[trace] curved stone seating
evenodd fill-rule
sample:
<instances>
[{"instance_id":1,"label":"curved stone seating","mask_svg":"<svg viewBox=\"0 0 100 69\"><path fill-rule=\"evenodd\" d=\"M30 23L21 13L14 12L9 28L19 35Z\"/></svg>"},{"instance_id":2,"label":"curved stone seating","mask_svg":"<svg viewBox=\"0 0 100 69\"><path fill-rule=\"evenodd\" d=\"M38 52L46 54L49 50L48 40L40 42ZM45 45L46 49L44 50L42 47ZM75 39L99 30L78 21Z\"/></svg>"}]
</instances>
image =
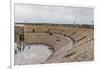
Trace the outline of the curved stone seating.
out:
<instances>
[{"instance_id":1,"label":"curved stone seating","mask_svg":"<svg viewBox=\"0 0 100 69\"><path fill-rule=\"evenodd\" d=\"M47 45L52 47L54 50L54 54L48 58L48 60L44 63L52 63L65 62L74 61L74 59L75 59L79 56L87 52L88 55L91 51L93 55L93 44L92 45L91 42L92 39L92 44L94 40L94 36L93 32L94 33L93 29L86 28L72 27L53 26L45 25L47 26L43 25L25 25L24 28L24 35L25 43L28 44L47 44ZM91 57L91 55L87 57L89 61L89 59L91 60L90 58L94 56L92 55ZM79 60L78 58L77 61ZM83 60L85 60L84 58Z\"/></svg>"},{"instance_id":2,"label":"curved stone seating","mask_svg":"<svg viewBox=\"0 0 100 69\"><path fill-rule=\"evenodd\" d=\"M50 59L47 61L47 63L54 63L54 62L57 62L58 63L58 62L69 62L75 59L75 57L79 56L80 55L89 50L89 46L88 46L89 44L87 43L81 46L78 46L79 47L73 48L69 51L66 52L66 53L63 52L59 54L52 57L52 59ZM66 54L69 55L69 56L66 57ZM63 56L63 57L60 57L60 56ZM73 55L72 53L74 53ZM72 55L71 54L72 54ZM71 56L70 55L71 55Z\"/></svg>"},{"instance_id":3,"label":"curved stone seating","mask_svg":"<svg viewBox=\"0 0 100 69\"><path fill-rule=\"evenodd\" d=\"M26 36L25 41L26 39L26 43L31 44L46 44L51 46L56 50L62 46L66 45L67 43L72 42L70 38L62 36L63 35L56 34L50 35L47 33L25 33L27 34L23 34ZM56 40L60 39L59 40L59 41ZM30 37L30 38L29 39L29 37Z\"/></svg>"}]
</instances>

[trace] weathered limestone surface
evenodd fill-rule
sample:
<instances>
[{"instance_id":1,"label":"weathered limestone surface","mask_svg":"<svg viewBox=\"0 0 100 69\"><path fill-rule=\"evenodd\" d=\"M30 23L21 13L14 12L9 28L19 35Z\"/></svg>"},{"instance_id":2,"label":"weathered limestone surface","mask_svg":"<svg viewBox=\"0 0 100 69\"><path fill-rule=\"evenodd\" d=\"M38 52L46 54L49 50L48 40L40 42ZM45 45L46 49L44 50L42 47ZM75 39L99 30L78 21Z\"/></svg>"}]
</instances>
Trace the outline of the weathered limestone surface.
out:
<instances>
[{"instance_id":1,"label":"weathered limestone surface","mask_svg":"<svg viewBox=\"0 0 100 69\"><path fill-rule=\"evenodd\" d=\"M94 29L90 28L86 28L74 27L53 26L34 25L24 25L24 42L27 44L45 44L53 48L54 49L54 53L43 63L56 63L67 62L82 61L90 61L94 59L94 36L93 32L94 34Z\"/></svg>"}]
</instances>

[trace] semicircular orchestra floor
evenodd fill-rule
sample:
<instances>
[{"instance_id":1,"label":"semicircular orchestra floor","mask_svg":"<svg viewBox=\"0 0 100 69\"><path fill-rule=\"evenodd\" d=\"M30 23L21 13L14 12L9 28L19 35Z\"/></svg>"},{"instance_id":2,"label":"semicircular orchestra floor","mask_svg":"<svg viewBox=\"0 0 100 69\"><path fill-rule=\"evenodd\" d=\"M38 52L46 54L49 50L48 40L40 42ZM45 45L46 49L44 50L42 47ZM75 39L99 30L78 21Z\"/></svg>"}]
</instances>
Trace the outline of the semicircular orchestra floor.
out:
<instances>
[{"instance_id":1,"label":"semicircular orchestra floor","mask_svg":"<svg viewBox=\"0 0 100 69\"><path fill-rule=\"evenodd\" d=\"M24 47L24 50L22 45L21 47L21 51L17 51L15 57L15 64L20 64L18 65L25 64L36 64L43 63L53 54L53 50L49 49L49 46L44 45L40 44L38 45L28 45ZM17 48L16 50L18 50Z\"/></svg>"}]
</instances>

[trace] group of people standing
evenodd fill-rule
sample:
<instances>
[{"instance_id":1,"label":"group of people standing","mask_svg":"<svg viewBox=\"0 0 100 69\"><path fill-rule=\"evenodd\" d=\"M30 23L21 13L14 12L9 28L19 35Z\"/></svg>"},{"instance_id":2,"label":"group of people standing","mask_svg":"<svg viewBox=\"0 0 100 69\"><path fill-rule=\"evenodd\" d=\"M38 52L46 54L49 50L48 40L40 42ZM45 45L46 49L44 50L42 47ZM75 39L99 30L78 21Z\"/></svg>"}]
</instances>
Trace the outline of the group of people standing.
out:
<instances>
[{"instance_id":1,"label":"group of people standing","mask_svg":"<svg viewBox=\"0 0 100 69\"><path fill-rule=\"evenodd\" d=\"M15 49L15 54L17 54L18 50L20 52L24 51L24 50L26 46L27 45L23 42L19 43L18 44L18 45ZM30 46L27 48L30 49Z\"/></svg>"}]
</instances>

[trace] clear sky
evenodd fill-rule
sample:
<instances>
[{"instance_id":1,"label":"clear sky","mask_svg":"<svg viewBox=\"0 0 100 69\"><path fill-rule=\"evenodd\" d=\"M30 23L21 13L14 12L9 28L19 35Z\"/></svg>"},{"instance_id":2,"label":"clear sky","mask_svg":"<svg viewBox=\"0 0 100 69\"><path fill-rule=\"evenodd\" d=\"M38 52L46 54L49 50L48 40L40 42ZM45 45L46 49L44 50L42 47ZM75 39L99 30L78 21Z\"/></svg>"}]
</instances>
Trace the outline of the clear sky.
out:
<instances>
[{"instance_id":1,"label":"clear sky","mask_svg":"<svg viewBox=\"0 0 100 69\"><path fill-rule=\"evenodd\" d=\"M36 5L20 4L15 4L15 24L17 21L17 23L21 22L19 23L50 23L65 24L70 24L74 23L79 24L93 24L94 18L94 9L92 8L81 7L77 7L61 6L52 6L40 5Z\"/></svg>"}]
</instances>

